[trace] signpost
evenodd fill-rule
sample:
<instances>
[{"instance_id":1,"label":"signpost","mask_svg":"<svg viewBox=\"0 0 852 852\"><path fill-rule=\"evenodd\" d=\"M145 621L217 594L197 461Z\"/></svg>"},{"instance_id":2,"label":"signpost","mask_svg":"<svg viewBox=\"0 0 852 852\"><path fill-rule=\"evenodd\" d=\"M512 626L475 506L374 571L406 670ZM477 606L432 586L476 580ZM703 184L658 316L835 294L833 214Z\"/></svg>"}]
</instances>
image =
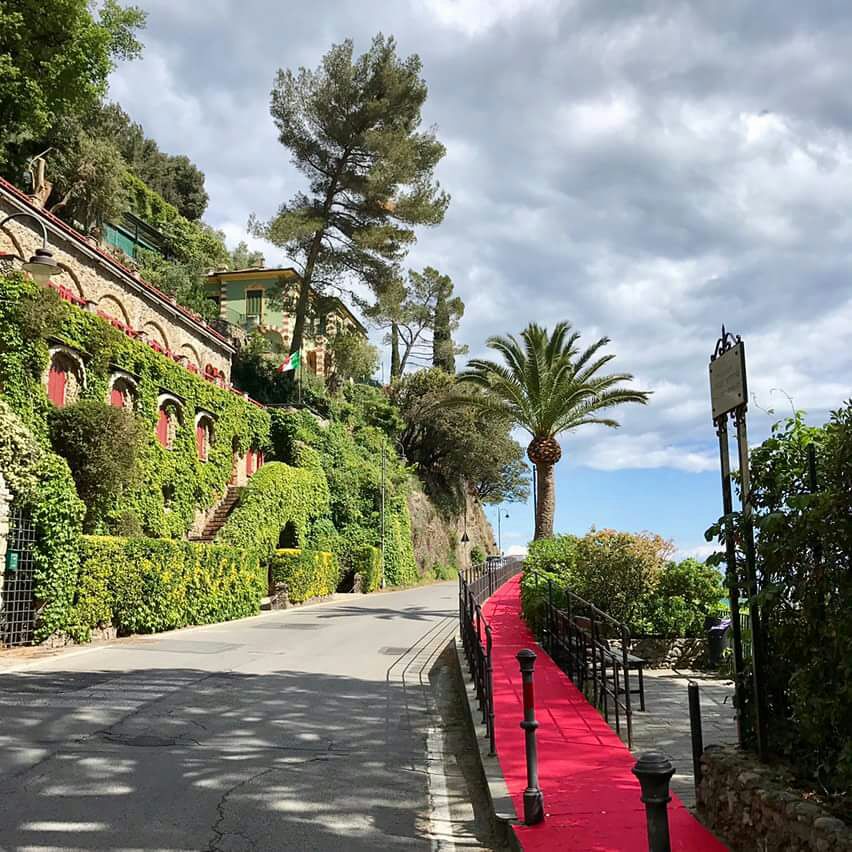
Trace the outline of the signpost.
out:
<instances>
[{"instance_id":1,"label":"signpost","mask_svg":"<svg viewBox=\"0 0 852 852\"><path fill-rule=\"evenodd\" d=\"M747 405L747 384L744 342L725 330L724 326L711 358L709 368L712 414L719 441L724 519L723 527L733 636L738 738L740 745L744 744L742 721L745 685L743 681L744 665L739 606L740 589L737 567L736 541L731 519L733 507L727 421L732 416L736 424L743 524L742 529L742 544L745 560L745 576L752 636L752 684L754 695L754 712L752 716L758 755L762 760L766 750L766 710L763 677L763 646L759 608L756 601L758 589L755 558L746 419Z\"/></svg>"}]
</instances>

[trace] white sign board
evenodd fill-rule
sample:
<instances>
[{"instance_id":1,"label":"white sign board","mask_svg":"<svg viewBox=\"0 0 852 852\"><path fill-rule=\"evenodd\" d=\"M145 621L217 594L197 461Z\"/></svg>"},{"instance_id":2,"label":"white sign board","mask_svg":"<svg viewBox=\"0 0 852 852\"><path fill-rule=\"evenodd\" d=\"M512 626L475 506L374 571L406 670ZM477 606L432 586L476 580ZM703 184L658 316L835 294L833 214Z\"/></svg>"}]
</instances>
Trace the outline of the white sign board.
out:
<instances>
[{"instance_id":1,"label":"white sign board","mask_svg":"<svg viewBox=\"0 0 852 852\"><path fill-rule=\"evenodd\" d=\"M709 368L711 393L712 415L714 420L745 404L747 400L747 391L744 344L740 342L709 363Z\"/></svg>"}]
</instances>

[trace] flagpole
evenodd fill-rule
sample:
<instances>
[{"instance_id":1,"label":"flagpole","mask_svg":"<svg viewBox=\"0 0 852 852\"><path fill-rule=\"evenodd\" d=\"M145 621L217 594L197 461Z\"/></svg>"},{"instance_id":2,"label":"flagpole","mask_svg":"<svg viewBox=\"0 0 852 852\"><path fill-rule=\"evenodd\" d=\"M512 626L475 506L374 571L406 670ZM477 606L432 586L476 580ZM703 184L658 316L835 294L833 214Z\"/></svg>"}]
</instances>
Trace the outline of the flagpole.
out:
<instances>
[{"instance_id":1,"label":"flagpole","mask_svg":"<svg viewBox=\"0 0 852 852\"><path fill-rule=\"evenodd\" d=\"M302 403L302 368L301 347L298 351L299 362L298 365L298 402L300 406Z\"/></svg>"}]
</instances>

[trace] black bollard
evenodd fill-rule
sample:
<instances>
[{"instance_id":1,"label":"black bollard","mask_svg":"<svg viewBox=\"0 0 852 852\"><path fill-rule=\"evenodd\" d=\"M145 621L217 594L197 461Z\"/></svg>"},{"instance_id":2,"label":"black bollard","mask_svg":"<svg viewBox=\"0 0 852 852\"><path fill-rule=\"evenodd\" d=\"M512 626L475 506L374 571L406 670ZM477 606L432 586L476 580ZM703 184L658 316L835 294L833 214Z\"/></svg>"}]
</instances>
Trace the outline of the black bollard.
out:
<instances>
[{"instance_id":1,"label":"black bollard","mask_svg":"<svg viewBox=\"0 0 852 852\"><path fill-rule=\"evenodd\" d=\"M525 746L527 770L527 787L524 792L524 822L527 826L536 824L544 820L543 795L538 783L536 731L538 724L535 718L535 708L533 678L536 654L528 649L523 649L517 655L522 676L523 692L524 718L520 725L525 732Z\"/></svg>"},{"instance_id":2,"label":"black bollard","mask_svg":"<svg viewBox=\"0 0 852 852\"><path fill-rule=\"evenodd\" d=\"M696 791L702 780L701 757L703 750L703 735L701 719L699 688L696 682L690 682L688 686L688 697L694 776Z\"/></svg>"},{"instance_id":3,"label":"black bollard","mask_svg":"<svg viewBox=\"0 0 852 852\"><path fill-rule=\"evenodd\" d=\"M671 851L667 807L671 797L669 791L669 784L675 770L670 760L660 753L652 752L641 755L632 771L639 781L642 793L641 800L646 806L648 845L649 852L667 852Z\"/></svg>"}]
</instances>

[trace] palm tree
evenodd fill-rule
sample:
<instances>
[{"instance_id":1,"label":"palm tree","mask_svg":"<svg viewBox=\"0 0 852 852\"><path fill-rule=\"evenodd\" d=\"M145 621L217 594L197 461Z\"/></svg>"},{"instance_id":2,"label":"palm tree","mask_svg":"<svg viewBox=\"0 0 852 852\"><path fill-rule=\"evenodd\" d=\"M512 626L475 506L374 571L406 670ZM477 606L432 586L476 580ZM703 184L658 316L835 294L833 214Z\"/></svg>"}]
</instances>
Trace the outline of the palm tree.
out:
<instances>
[{"instance_id":1,"label":"palm tree","mask_svg":"<svg viewBox=\"0 0 852 852\"><path fill-rule=\"evenodd\" d=\"M600 375L600 370L614 358L614 354L598 355L599 351L611 341L604 336L581 352L577 345L580 335L566 322L559 322L550 336L546 328L531 323L521 334L522 344L513 336L492 336L486 345L502 355L504 364L484 359L472 359L458 379L480 389L480 393L465 397L469 402L484 411L509 418L533 436L526 453L538 472L535 540L552 536L555 504L554 467L563 453L556 436L587 424L597 424L618 428L618 421L600 415L604 410L626 403L646 403L650 393L618 386L633 380L633 375L626 373Z\"/></svg>"}]
</instances>

